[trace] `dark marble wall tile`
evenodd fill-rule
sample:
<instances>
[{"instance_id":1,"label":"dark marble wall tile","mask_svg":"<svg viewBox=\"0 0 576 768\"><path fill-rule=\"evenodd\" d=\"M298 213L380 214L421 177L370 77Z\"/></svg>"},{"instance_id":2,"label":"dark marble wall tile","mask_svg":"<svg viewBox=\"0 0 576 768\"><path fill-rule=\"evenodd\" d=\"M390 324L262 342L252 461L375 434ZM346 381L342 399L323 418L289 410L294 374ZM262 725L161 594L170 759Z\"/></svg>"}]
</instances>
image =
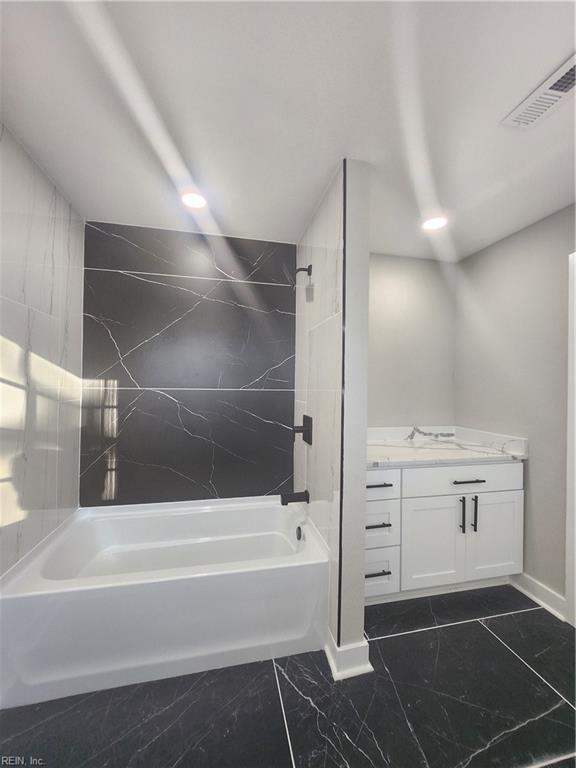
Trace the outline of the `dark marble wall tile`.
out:
<instances>
[{"instance_id":1,"label":"dark marble wall tile","mask_svg":"<svg viewBox=\"0 0 576 768\"><path fill-rule=\"evenodd\" d=\"M396 601L384 604L368 606L365 611L365 629L369 638L375 638L463 621L483 618L499 614L539 607L536 603L509 584L495 587L490 587L443 594L427 597Z\"/></svg>"},{"instance_id":2,"label":"dark marble wall tile","mask_svg":"<svg viewBox=\"0 0 576 768\"><path fill-rule=\"evenodd\" d=\"M126 504L268 494L292 489L293 455L290 429L294 416L295 297L294 286L296 248L292 245L110 224L88 223L86 227L83 359L83 377L87 388L83 403L81 505ZM252 391L262 391L262 397L249 397Z\"/></svg>"},{"instance_id":3,"label":"dark marble wall tile","mask_svg":"<svg viewBox=\"0 0 576 768\"><path fill-rule=\"evenodd\" d=\"M213 278L292 284L294 280L296 245L244 239L97 222L87 222L85 234L85 268L133 271L169 275L182 275Z\"/></svg>"},{"instance_id":4,"label":"dark marble wall tile","mask_svg":"<svg viewBox=\"0 0 576 768\"><path fill-rule=\"evenodd\" d=\"M323 768L327 766L353 766L357 768L486 768L492 766L520 768L570 753L574 740L574 711L477 622L377 641L370 643L374 674L334 683L322 653L306 654L279 660L277 667L291 741L298 768Z\"/></svg>"},{"instance_id":5,"label":"dark marble wall tile","mask_svg":"<svg viewBox=\"0 0 576 768\"><path fill-rule=\"evenodd\" d=\"M516 614L486 620L482 622L562 695L574 704L575 700L575 629L570 624L561 621L544 609Z\"/></svg>"},{"instance_id":6,"label":"dark marble wall tile","mask_svg":"<svg viewBox=\"0 0 576 768\"><path fill-rule=\"evenodd\" d=\"M0 755L40 758L46 768L85 767L95 768L151 768L169 766L185 768L290 768L291 760L272 663L261 662L70 697L35 705L6 710L0 713Z\"/></svg>"},{"instance_id":7,"label":"dark marble wall tile","mask_svg":"<svg viewBox=\"0 0 576 768\"><path fill-rule=\"evenodd\" d=\"M292 392L242 390L238 391L148 390L93 388L84 391L81 466L81 505L123 504L250 496L273 494L292 490L292 429L294 404Z\"/></svg>"},{"instance_id":8,"label":"dark marble wall tile","mask_svg":"<svg viewBox=\"0 0 576 768\"><path fill-rule=\"evenodd\" d=\"M111 380L123 387L243 388L294 389L294 371L295 300L293 287L274 286L134 274L122 272L87 270L85 276L83 374L85 379Z\"/></svg>"}]
</instances>

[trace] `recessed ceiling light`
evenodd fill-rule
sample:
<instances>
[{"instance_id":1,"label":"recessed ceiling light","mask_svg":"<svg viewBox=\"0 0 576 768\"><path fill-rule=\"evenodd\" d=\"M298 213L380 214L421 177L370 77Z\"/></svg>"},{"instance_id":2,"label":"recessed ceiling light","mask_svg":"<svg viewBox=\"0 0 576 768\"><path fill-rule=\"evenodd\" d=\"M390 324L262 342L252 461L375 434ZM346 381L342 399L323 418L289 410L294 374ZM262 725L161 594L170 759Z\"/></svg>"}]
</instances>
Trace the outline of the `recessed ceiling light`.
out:
<instances>
[{"instance_id":1,"label":"recessed ceiling light","mask_svg":"<svg viewBox=\"0 0 576 768\"><path fill-rule=\"evenodd\" d=\"M182 195L181 199L184 204L188 207L196 209L200 209L205 207L207 203L206 199L198 193L193 192L189 192Z\"/></svg>"},{"instance_id":2,"label":"recessed ceiling light","mask_svg":"<svg viewBox=\"0 0 576 768\"><path fill-rule=\"evenodd\" d=\"M441 217L436 217L425 220L422 224L422 228L426 231L431 231L440 229L446 226L448 222L447 217L439 216Z\"/></svg>"}]
</instances>

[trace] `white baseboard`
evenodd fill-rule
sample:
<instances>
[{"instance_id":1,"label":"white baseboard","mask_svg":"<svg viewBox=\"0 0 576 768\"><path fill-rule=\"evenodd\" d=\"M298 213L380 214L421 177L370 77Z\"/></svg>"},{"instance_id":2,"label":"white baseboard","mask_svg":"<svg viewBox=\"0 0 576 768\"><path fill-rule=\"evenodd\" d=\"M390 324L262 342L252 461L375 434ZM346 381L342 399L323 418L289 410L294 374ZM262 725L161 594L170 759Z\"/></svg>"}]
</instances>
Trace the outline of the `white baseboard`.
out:
<instances>
[{"instance_id":1,"label":"white baseboard","mask_svg":"<svg viewBox=\"0 0 576 768\"><path fill-rule=\"evenodd\" d=\"M367 640L365 639L357 643L340 646L337 645L330 631L328 631L327 641L324 649L332 674L334 680L340 680L373 672L373 668L369 660L369 645Z\"/></svg>"},{"instance_id":2,"label":"white baseboard","mask_svg":"<svg viewBox=\"0 0 576 768\"><path fill-rule=\"evenodd\" d=\"M567 605L566 598L532 577L525 573L510 576L510 583L515 587L553 614L563 621L566 621L567 609Z\"/></svg>"},{"instance_id":3,"label":"white baseboard","mask_svg":"<svg viewBox=\"0 0 576 768\"><path fill-rule=\"evenodd\" d=\"M508 575L489 579L478 580L434 587L411 590L404 591L385 596L366 598L365 602L366 606L406 600L421 597L428 597L438 595L489 587L499 586L510 583Z\"/></svg>"}]
</instances>

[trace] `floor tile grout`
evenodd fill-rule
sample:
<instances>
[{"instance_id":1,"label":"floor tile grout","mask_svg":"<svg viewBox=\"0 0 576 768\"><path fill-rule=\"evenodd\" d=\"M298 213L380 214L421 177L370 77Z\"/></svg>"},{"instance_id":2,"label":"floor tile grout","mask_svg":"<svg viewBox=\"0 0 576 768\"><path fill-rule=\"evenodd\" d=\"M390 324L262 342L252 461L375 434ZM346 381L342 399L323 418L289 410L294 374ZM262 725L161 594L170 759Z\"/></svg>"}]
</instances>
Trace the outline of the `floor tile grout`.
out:
<instances>
[{"instance_id":1,"label":"floor tile grout","mask_svg":"<svg viewBox=\"0 0 576 768\"><path fill-rule=\"evenodd\" d=\"M374 637L368 637L369 641L381 640L425 631L442 629L447 627L456 626L477 621L482 621L488 619L495 618L538 610L546 610L541 606L530 607L532 608L521 609L514 611L469 619L455 622L430 626L393 634Z\"/></svg>"},{"instance_id":2,"label":"floor tile grout","mask_svg":"<svg viewBox=\"0 0 576 768\"><path fill-rule=\"evenodd\" d=\"M276 680L278 693L283 717L285 728L292 764L292 768L295 768L295 761L289 731L285 710L280 687L277 670L275 659L273 657L272 663Z\"/></svg>"},{"instance_id":3,"label":"floor tile grout","mask_svg":"<svg viewBox=\"0 0 576 768\"><path fill-rule=\"evenodd\" d=\"M571 758L576 757L576 751L575 751L562 755L556 758L552 758L552 763L548 758L546 761L537 763L529 767L532 768L553 768L553 766L563 761Z\"/></svg>"},{"instance_id":4,"label":"floor tile grout","mask_svg":"<svg viewBox=\"0 0 576 768\"><path fill-rule=\"evenodd\" d=\"M517 653L511 648L494 632L484 623L484 620L479 620L480 625L486 629L492 635L509 651L515 656L529 669L537 676L552 690L573 709L576 710L576 706L573 704L547 681L543 676L534 669Z\"/></svg>"},{"instance_id":5,"label":"floor tile grout","mask_svg":"<svg viewBox=\"0 0 576 768\"><path fill-rule=\"evenodd\" d=\"M548 759L544 762L540 762L530 767L531 768L553 768L553 766L563 761L571 758L576 757L576 751L574 751L552 759L551 763Z\"/></svg>"}]
</instances>

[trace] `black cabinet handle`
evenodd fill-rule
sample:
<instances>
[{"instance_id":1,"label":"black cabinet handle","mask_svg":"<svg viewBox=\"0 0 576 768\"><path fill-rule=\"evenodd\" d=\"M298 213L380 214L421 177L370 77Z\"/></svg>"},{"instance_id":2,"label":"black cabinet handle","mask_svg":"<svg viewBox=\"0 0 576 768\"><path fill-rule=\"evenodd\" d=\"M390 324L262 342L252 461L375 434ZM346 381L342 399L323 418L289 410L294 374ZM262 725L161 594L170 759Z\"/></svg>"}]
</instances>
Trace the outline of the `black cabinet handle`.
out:
<instances>
[{"instance_id":1,"label":"black cabinet handle","mask_svg":"<svg viewBox=\"0 0 576 768\"><path fill-rule=\"evenodd\" d=\"M388 488L393 487L393 483L381 483L383 484L370 485L365 486L368 488Z\"/></svg>"},{"instance_id":2,"label":"black cabinet handle","mask_svg":"<svg viewBox=\"0 0 576 768\"><path fill-rule=\"evenodd\" d=\"M392 523L382 523L378 524L366 525L366 530L378 529L379 528L388 528L392 527Z\"/></svg>"},{"instance_id":3,"label":"black cabinet handle","mask_svg":"<svg viewBox=\"0 0 576 768\"><path fill-rule=\"evenodd\" d=\"M391 575L392 572L388 570L382 570L382 571L374 573L366 574L365 577L366 579L379 577L384 576Z\"/></svg>"},{"instance_id":4,"label":"black cabinet handle","mask_svg":"<svg viewBox=\"0 0 576 768\"><path fill-rule=\"evenodd\" d=\"M472 529L477 533L478 527L478 512L479 498L476 494L473 498L474 506L473 516Z\"/></svg>"},{"instance_id":5,"label":"black cabinet handle","mask_svg":"<svg viewBox=\"0 0 576 768\"><path fill-rule=\"evenodd\" d=\"M474 479L472 480L457 480L453 481L453 485L475 484L487 483L485 479Z\"/></svg>"},{"instance_id":6,"label":"black cabinet handle","mask_svg":"<svg viewBox=\"0 0 576 768\"><path fill-rule=\"evenodd\" d=\"M460 497L461 509L461 521L459 527L464 535L466 531L466 497Z\"/></svg>"}]
</instances>

